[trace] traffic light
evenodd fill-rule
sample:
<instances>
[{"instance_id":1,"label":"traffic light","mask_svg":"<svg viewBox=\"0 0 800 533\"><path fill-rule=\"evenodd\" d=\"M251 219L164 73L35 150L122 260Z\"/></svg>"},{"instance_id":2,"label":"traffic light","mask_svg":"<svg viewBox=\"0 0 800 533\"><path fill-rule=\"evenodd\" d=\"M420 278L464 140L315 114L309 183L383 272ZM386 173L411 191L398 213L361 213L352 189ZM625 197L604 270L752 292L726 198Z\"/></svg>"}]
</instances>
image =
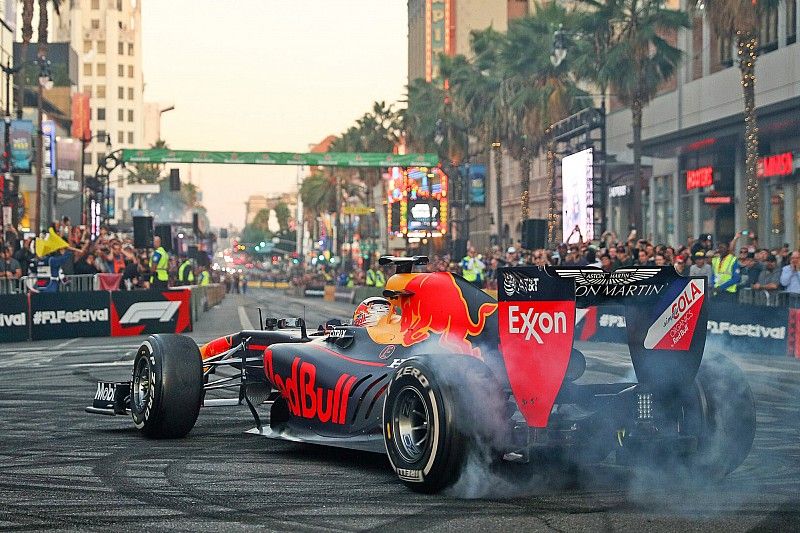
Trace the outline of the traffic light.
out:
<instances>
[{"instance_id":1,"label":"traffic light","mask_svg":"<svg viewBox=\"0 0 800 533\"><path fill-rule=\"evenodd\" d=\"M181 186L180 177L180 173L179 169L174 168L170 170L170 191L180 191Z\"/></svg>"}]
</instances>

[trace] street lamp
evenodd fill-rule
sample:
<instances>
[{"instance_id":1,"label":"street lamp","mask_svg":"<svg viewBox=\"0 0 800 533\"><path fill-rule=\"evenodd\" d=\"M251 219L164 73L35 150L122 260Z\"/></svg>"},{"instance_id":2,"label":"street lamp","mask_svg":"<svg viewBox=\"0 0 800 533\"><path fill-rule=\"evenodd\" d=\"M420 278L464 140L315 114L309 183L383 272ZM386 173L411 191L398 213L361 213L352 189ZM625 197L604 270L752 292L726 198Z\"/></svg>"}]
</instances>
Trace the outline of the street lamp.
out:
<instances>
[{"instance_id":1,"label":"street lamp","mask_svg":"<svg viewBox=\"0 0 800 533\"><path fill-rule=\"evenodd\" d=\"M44 56L40 56L36 59L39 66L39 79L37 106L37 146L36 150L37 162L36 187L36 196L35 200L36 208L36 225L35 223L36 234L39 235L42 228L41 223L42 219L41 204L41 188L43 176L43 110L42 105L44 89L51 89L53 85L50 68L50 61ZM51 205L48 193L48 203L47 216L48 224L51 217Z\"/></svg>"}]
</instances>

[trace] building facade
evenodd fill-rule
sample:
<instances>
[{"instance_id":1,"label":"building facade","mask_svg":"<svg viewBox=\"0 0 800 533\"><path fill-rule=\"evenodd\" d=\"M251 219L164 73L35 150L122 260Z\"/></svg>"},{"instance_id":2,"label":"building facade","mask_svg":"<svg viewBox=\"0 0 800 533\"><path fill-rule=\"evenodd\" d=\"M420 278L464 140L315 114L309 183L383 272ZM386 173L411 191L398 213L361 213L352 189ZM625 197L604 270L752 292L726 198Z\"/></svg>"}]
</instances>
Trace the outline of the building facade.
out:
<instances>
[{"instance_id":1,"label":"building facade","mask_svg":"<svg viewBox=\"0 0 800 533\"><path fill-rule=\"evenodd\" d=\"M648 167L643 196L644 234L659 242L682 243L703 233L709 233L718 241L726 241L747 228L743 100L740 73L730 40L716 36L703 17L698 16L692 28L679 33L678 42L685 58L673 89L657 97L645 108L642 133L644 161ZM800 58L798 0L783 0L775 12L766 17L761 30L759 55L756 65L756 105L759 133L759 215L757 230L760 245L775 248L787 243L794 249L800 247L800 86ZM629 109L612 109L607 118L608 150L620 162L632 162L630 115ZM621 194L610 199L612 228L625 233L629 222L629 195ZM630 177L610 172L612 181L630 190Z\"/></svg>"},{"instance_id":2,"label":"building facade","mask_svg":"<svg viewBox=\"0 0 800 533\"><path fill-rule=\"evenodd\" d=\"M85 175L93 175L106 154L106 135L110 136L112 149L144 147L144 119L141 23L141 4L139 0L73 0L62 7L60 17L53 18L56 39L70 41L80 57L80 91L90 95L92 133L95 138L86 146ZM115 196L115 219L119 222L128 220L130 214L129 203L131 193L125 169L117 169L111 177Z\"/></svg>"}]
</instances>

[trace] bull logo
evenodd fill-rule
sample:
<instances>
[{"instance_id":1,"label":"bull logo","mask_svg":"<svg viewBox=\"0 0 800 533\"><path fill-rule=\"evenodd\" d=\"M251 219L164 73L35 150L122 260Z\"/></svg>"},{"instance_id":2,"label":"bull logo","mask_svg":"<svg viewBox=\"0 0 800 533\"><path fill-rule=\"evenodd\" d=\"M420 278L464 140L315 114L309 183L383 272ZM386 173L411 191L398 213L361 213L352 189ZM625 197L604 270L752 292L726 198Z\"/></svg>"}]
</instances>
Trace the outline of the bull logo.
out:
<instances>
[{"instance_id":1,"label":"bull logo","mask_svg":"<svg viewBox=\"0 0 800 533\"><path fill-rule=\"evenodd\" d=\"M467 337L479 335L483 332L487 319L497 308L497 303L484 303L478 308L477 321L473 321L468 304L464 297L455 277L446 273L413 275L404 289L414 295L402 298L400 327L403 346L410 346L427 340L431 334L439 334L439 345L453 353L466 353L482 359L480 348L473 347Z\"/></svg>"}]
</instances>

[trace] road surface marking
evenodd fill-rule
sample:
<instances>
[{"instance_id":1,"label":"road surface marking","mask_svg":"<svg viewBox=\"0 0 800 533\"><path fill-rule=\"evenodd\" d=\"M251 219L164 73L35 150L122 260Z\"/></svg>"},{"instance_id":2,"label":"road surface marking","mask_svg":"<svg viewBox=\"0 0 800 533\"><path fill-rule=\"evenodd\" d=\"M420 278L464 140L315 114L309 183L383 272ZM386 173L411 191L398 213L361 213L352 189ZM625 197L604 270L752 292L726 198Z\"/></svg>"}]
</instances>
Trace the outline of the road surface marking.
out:
<instances>
[{"instance_id":1,"label":"road surface marking","mask_svg":"<svg viewBox=\"0 0 800 533\"><path fill-rule=\"evenodd\" d=\"M78 338L73 338L66 341L52 347L53 350L58 350L63 348L79 340Z\"/></svg>"},{"instance_id":2,"label":"road surface marking","mask_svg":"<svg viewBox=\"0 0 800 533\"><path fill-rule=\"evenodd\" d=\"M252 330L254 329L253 325L247 315L244 307L239 305L238 312L240 321L243 330Z\"/></svg>"}]
</instances>

